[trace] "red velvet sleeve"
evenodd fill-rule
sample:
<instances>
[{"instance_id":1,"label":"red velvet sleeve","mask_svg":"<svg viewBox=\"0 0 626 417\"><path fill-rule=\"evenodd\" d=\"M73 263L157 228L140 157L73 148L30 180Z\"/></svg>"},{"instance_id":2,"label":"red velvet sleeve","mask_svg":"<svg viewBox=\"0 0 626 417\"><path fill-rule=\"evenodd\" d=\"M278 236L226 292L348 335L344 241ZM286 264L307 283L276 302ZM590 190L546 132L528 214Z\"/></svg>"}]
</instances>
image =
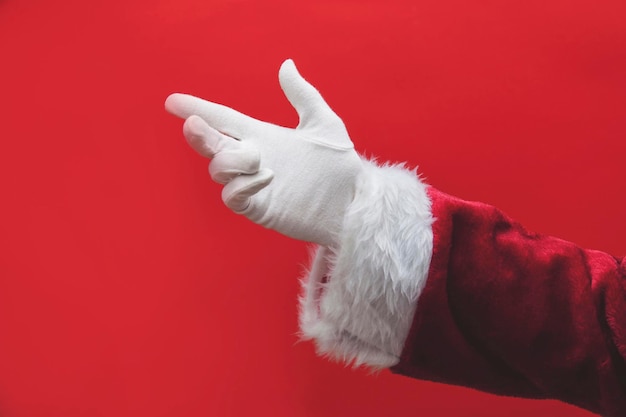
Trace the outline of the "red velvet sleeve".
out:
<instances>
[{"instance_id":1,"label":"red velvet sleeve","mask_svg":"<svg viewBox=\"0 0 626 417\"><path fill-rule=\"evenodd\" d=\"M412 377L470 387L497 394L533 398L548 398L561 400L609 417L626 416L626 266L624 260L599 251L583 249L570 242L529 232L497 209L485 204L464 201L429 188L433 214L434 249L426 286L420 296L410 332L405 344L400 362L391 371Z\"/></svg>"}]
</instances>

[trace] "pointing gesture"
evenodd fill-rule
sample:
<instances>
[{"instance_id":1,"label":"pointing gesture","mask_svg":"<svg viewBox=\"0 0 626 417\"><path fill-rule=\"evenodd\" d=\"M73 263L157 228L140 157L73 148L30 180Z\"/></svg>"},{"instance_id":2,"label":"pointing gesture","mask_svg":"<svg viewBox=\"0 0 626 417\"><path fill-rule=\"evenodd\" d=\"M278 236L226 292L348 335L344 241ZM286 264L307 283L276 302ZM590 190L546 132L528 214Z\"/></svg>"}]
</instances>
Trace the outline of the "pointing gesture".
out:
<instances>
[{"instance_id":1,"label":"pointing gesture","mask_svg":"<svg viewBox=\"0 0 626 417\"><path fill-rule=\"evenodd\" d=\"M317 243L326 246L334 246L348 205L353 200L357 180L363 169L362 161L356 152L342 121L326 103L318 91L301 76L290 59L281 64L279 80L284 93L299 115L300 122L294 130L251 118L228 107L185 94L171 94L164 105L169 112L186 120L183 129L187 141L200 155L210 158L209 171L213 180L224 185L222 199L229 208L259 224L296 239Z\"/></svg>"}]
</instances>

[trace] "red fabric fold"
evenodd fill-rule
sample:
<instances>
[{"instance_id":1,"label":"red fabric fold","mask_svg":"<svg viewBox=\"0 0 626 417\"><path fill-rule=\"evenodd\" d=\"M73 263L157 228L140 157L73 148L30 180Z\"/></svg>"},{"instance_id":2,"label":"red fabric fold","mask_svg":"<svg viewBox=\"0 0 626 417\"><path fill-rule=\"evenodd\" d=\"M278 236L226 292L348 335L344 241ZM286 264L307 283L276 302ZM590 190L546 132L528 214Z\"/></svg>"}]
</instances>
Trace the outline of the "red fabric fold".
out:
<instances>
[{"instance_id":1,"label":"red fabric fold","mask_svg":"<svg viewBox=\"0 0 626 417\"><path fill-rule=\"evenodd\" d=\"M533 398L557 399L609 417L626 416L626 267L624 260L599 251L583 249L570 242L530 232L496 208L485 204L460 200L429 187L433 213L434 248L427 284L419 299L411 330L405 344L400 363L392 368L393 372L417 378L465 386L497 394Z\"/></svg>"}]
</instances>

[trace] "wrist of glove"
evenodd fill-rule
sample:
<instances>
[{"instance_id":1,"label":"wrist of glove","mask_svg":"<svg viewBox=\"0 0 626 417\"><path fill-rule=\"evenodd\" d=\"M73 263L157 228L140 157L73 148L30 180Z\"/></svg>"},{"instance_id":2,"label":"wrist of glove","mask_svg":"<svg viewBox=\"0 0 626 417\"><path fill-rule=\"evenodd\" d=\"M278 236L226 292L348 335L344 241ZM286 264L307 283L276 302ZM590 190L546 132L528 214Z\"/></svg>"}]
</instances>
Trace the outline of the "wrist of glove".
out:
<instances>
[{"instance_id":1,"label":"wrist of glove","mask_svg":"<svg viewBox=\"0 0 626 417\"><path fill-rule=\"evenodd\" d=\"M299 125L295 128L288 128L257 120L222 105L183 94L171 94L164 105L169 112L184 119L183 133L191 147L204 157L210 158L209 171L213 180L224 185L221 198L231 210L247 217L254 222L293 238L328 246L336 246L346 209L355 196L357 180L364 170L363 163L358 155L342 121L330 108L316 89L300 76L292 60L286 60L279 70L279 82L286 96L299 115Z\"/></svg>"}]
</instances>

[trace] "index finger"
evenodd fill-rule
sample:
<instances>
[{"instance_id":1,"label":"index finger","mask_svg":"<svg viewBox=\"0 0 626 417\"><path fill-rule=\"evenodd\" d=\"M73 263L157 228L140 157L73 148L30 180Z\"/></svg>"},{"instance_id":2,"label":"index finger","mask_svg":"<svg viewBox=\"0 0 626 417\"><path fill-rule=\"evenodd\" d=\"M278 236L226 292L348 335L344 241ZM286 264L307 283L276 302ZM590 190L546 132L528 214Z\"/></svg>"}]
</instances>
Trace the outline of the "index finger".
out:
<instances>
[{"instance_id":1,"label":"index finger","mask_svg":"<svg viewBox=\"0 0 626 417\"><path fill-rule=\"evenodd\" d=\"M212 128L200 117L195 114L187 118L183 126L183 133L189 145L202 156L209 158L213 158L217 153L226 148L237 148L237 145L242 146L240 142L228 137L216 130Z\"/></svg>"},{"instance_id":2,"label":"index finger","mask_svg":"<svg viewBox=\"0 0 626 417\"><path fill-rule=\"evenodd\" d=\"M165 109L170 113L181 118L186 119L193 115L198 115L209 124L221 132L238 139L243 139L251 133L263 128L270 124L258 120L223 105L204 100L194 96L178 93L173 93L165 100Z\"/></svg>"}]
</instances>

